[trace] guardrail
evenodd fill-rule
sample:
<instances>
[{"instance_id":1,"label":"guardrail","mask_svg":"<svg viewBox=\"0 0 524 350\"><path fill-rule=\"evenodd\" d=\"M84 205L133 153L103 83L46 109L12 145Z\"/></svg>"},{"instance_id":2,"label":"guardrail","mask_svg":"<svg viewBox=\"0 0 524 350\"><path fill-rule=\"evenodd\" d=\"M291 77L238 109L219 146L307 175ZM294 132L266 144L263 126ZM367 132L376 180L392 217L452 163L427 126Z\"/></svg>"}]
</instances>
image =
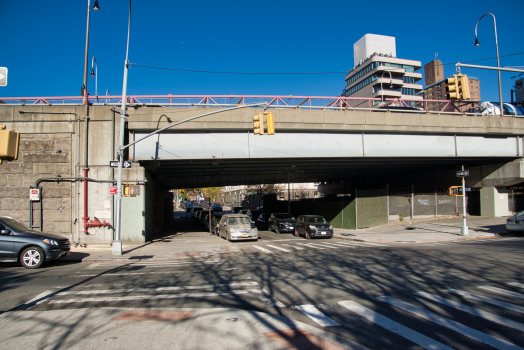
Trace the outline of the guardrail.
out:
<instances>
[{"instance_id":1,"label":"guardrail","mask_svg":"<svg viewBox=\"0 0 524 350\"><path fill-rule=\"evenodd\" d=\"M415 97L409 98L369 98L365 97L293 96L243 95L128 95L126 104L131 107L143 106L168 107L227 107L259 102L267 102L270 108L334 110L371 110L398 109L402 108L403 112L424 113L444 113L478 115L478 102L446 100L427 100ZM58 96L56 97L0 97L0 106L28 106L32 105L43 106L77 106L82 105L82 96ZM122 102L122 96L88 96L88 103L93 106L120 106Z\"/></svg>"}]
</instances>

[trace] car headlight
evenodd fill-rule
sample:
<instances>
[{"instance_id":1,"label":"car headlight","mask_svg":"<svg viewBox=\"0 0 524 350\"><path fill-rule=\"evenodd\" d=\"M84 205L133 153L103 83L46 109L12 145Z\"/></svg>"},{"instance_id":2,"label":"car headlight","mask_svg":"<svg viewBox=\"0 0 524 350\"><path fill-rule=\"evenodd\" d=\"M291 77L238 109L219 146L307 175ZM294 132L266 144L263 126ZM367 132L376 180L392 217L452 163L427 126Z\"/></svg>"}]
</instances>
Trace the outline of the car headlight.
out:
<instances>
[{"instance_id":1,"label":"car headlight","mask_svg":"<svg viewBox=\"0 0 524 350\"><path fill-rule=\"evenodd\" d=\"M309 228L312 230L317 231L318 230L316 226L310 225L309 224Z\"/></svg>"},{"instance_id":2,"label":"car headlight","mask_svg":"<svg viewBox=\"0 0 524 350\"><path fill-rule=\"evenodd\" d=\"M50 239L43 239L43 242L53 246L57 246L59 245L57 241Z\"/></svg>"},{"instance_id":3,"label":"car headlight","mask_svg":"<svg viewBox=\"0 0 524 350\"><path fill-rule=\"evenodd\" d=\"M237 230L232 228L230 228L230 233L237 233Z\"/></svg>"},{"instance_id":4,"label":"car headlight","mask_svg":"<svg viewBox=\"0 0 524 350\"><path fill-rule=\"evenodd\" d=\"M333 228L330 224L329 229L329 230L333 230Z\"/></svg>"}]
</instances>

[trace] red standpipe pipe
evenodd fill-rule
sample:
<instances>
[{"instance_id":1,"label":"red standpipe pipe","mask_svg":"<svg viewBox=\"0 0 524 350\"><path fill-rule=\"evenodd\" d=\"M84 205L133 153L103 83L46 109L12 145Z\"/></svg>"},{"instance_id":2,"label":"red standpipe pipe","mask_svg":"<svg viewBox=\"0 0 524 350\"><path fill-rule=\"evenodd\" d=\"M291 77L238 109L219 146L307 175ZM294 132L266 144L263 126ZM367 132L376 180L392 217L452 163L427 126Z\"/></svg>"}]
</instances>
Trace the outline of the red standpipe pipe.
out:
<instances>
[{"instance_id":1,"label":"red standpipe pipe","mask_svg":"<svg viewBox=\"0 0 524 350\"><path fill-rule=\"evenodd\" d=\"M88 176L88 170L86 167L84 170L84 215L83 219L84 225L84 233L88 233L87 228L87 223L89 219L88 214L88 181L86 180Z\"/></svg>"}]
</instances>

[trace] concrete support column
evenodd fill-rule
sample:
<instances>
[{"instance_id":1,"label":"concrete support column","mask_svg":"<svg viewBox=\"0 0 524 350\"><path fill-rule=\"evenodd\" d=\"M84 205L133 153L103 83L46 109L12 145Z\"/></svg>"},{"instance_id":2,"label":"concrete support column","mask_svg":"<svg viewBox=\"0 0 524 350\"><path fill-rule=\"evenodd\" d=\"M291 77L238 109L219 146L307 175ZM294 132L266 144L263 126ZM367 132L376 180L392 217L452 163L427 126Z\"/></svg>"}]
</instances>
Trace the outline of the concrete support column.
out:
<instances>
[{"instance_id":1,"label":"concrete support column","mask_svg":"<svg viewBox=\"0 0 524 350\"><path fill-rule=\"evenodd\" d=\"M508 190L500 188L492 187L484 187L480 189L481 212L481 216L489 216L500 217L509 215L508 204Z\"/></svg>"}]
</instances>

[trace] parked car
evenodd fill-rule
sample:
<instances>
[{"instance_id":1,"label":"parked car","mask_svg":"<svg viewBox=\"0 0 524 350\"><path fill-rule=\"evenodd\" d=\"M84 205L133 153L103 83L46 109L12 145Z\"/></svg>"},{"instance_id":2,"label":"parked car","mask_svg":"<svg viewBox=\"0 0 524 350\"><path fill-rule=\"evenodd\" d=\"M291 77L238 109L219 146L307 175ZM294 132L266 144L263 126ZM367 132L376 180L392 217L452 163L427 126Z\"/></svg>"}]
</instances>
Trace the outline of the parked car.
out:
<instances>
[{"instance_id":1,"label":"parked car","mask_svg":"<svg viewBox=\"0 0 524 350\"><path fill-rule=\"evenodd\" d=\"M213 203L212 206L212 211L215 212L222 212L223 210L223 208L221 204L219 203Z\"/></svg>"},{"instance_id":2,"label":"parked car","mask_svg":"<svg viewBox=\"0 0 524 350\"><path fill-rule=\"evenodd\" d=\"M198 212L203 210L203 208L199 207L193 207L191 210L191 217L194 219L196 219L196 215Z\"/></svg>"},{"instance_id":3,"label":"parked car","mask_svg":"<svg viewBox=\"0 0 524 350\"><path fill-rule=\"evenodd\" d=\"M219 236L225 238L229 241L236 240L258 240L258 230L251 220L247 215L241 214L224 214L219 223Z\"/></svg>"},{"instance_id":4,"label":"parked car","mask_svg":"<svg viewBox=\"0 0 524 350\"><path fill-rule=\"evenodd\" d=\"M287 213L274 213L269 217L268 226L270 231L273 231L278 234L286 232L293 233L295 230L296 223L296 219L291 214Z\"/></svg>"},{"instance_id":5,"label":"parked car","mask_svg":"<svg viewBox=\"0 0 524 350\"><path fill-rule=\"evenodd\" d=\"M46 262L58 259L70 254L70 240L57 234L47 233L32 230L20 222L10 217L4 216L0 216L0 261L5 262L18 262L23 266L27 268L39 268Z\"/></svg>"},{"instance_id":6,"label":"parked car","mask_svg":"<svg viewBox=\"0 0 524 350\"><path fill-rule=\"evenodd\" d=\"M256 220L255 223L259 231L260 230L268 230L268 221L270 217L270 214L266 213L261 213Z\"/></svg>"},{"instance_id":7,"label":"parked car","mask_svg":"<svg viewBox=\"0 0 524 350\"><path fill-rule=\"evenodd\" d=\"M295 236L305 236L306 239L309 239L319 237L324 237L333 238L333 227L325 220L323 216L317 215L301 215L298 216L295 228Z\"/></svg>"},{"instance_id":8,"label":"parked car","mask_svg":"<svg viewBox=\"0 0 524 350\"><path fill-rule=\"evenodd\" d=\"M232 210L234 213L239 213L243 208L242 206L234 206L233 205Z\"/></svg>"},{"instance_id":9,"label":"parked car","mask_svg":"<svg viewBox=\"0 0 524 350\"><path fill-rule=\"evenodd\" d=\"M513 216L507 218L506 223L506 229L509 231L524 231L524 210L517 213Z\"/></svg>"}]
</instances>

